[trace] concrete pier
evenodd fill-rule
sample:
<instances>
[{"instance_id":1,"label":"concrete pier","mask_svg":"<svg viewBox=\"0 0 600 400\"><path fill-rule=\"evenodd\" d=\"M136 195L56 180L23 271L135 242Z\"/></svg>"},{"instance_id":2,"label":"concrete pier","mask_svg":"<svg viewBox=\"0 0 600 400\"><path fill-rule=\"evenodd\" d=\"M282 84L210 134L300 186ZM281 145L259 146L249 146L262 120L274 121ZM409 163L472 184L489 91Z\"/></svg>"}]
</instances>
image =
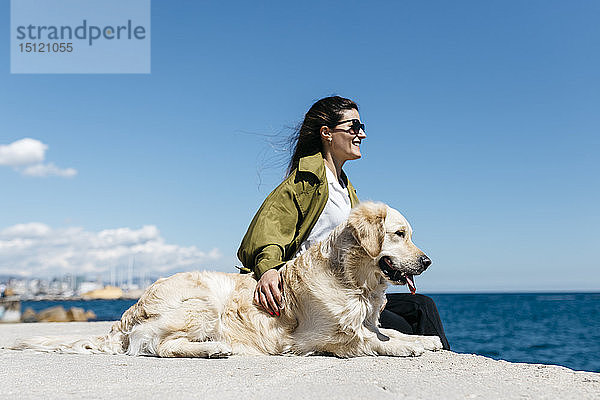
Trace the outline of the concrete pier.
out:
<instances>
[{"instance_id":1,"label":"concrete pier","mask_svg":"<svg viewBox=\"0 0 600 400\"><path fill-rule=\"evenodd\" d=\"M279 356L233 357L226 359L168 359L106 355L75 355L9 350L2 348L0 352L0 391L4 398L29 399L155 399L178 398L227 399L276 399L299 398L322 399L530 399L600 399L600 373L580 372L557 366L504 362L480 356L441 351L414 358L368 357L345 359L330 357L283 357ZM111 322L73 322L68 323L0 324L0 347L12 344L15 339L36 336L94 336L108 333Z\"/></svg>"}]
</instances>

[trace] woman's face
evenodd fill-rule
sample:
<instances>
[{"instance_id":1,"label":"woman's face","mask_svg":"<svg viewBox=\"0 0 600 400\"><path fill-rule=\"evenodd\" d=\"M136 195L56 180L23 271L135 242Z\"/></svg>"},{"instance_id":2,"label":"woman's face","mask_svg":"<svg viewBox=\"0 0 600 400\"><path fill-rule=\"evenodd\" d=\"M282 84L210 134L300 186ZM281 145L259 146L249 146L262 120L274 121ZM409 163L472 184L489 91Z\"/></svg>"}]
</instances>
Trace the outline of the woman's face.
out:
<instances>
[{"instance_id":1,"label":"woman's face","mask_svg":"<svg viewBox=\"0 0 600 400\"><path fill-rule=\"evenodd\" d=\"M361 158L360 145L362 140L366 138L366 134L362 128L357 130L352 128L353 122L349 121L348 122L344 122L330 129L331 141L325 144L330 150L333 159L339 162L344 162L348 160L353 160ZM346 110L345 111L340 121L356 120L360 121L360 117L358 111L354 109Z\"/></svg>"}]
</instances>

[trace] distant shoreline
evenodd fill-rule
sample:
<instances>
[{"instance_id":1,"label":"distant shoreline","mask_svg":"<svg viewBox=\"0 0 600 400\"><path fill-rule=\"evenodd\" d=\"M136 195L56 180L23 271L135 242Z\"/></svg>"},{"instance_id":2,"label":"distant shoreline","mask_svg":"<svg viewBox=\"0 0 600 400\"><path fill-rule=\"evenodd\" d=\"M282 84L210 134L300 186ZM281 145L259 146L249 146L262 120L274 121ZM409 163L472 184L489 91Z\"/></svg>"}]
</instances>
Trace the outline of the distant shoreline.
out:
<instances>
[{"instance_id":1,"label":"distant shoreline","mask_svg":"<svg viewBox=\"0 0 600 400\"><path fill-rule=\"evenodd\" d=\"M124 296L117 298L112 299L98 298L85 297L79 296L66 297L48 296L36 297L32 298L28 297L21 298L17 296L10 296L12 297L0 298L0 304L5 301L35 302L38 301L92 301L105 300L109 301L120 300L136 300L140 298L138 296L134 297L130 297Z\"/></svg>"}]
</instances>

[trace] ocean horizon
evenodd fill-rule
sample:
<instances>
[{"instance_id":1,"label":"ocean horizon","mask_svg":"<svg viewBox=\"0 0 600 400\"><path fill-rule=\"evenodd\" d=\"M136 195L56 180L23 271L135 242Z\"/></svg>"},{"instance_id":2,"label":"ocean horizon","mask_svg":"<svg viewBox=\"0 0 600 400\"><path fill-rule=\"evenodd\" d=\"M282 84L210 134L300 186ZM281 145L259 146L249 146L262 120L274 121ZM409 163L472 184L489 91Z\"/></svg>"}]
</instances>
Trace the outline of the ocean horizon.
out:
<instances>
[{"instance_id":1,"label":"ocean horizon","mask_svg":"<svg viewBox=\"0 0 600 400\"><path fill-rule=\"evenodd\" d=\"M560 365L576 370L600 372L600 360L597 356L600 352L600 292L549 291L545 292L490 292L468 293L422 293L433 298L438 308L452 352L476 354L506 361ZM137 300L57 300L53 301L22 301L22 311L29 307L37 312L51 306L78 307L94 311L97 316L96 321L110 321L120 319L122 313Z\"/></svg>"}]
</instances>

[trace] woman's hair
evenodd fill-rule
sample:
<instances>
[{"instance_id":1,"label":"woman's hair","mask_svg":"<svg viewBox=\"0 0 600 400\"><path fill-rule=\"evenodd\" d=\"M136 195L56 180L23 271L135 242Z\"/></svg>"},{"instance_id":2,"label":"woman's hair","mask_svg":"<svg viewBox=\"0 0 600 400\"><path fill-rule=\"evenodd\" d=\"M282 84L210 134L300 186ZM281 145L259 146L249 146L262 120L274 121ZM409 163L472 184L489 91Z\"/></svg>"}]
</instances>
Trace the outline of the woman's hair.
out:
<instances>
[{"instance_id":1,"label":"woman's hair","mask_svg":"<svg viewBox=\"0 0 600 400\"><path fill-rule=\"evenodd\" d=\"M298 167L299 161L302 157L315 154L319 152L323 153L323 147L320 132L321 126L327 126L333 128L341 119L345 110L356 109L358 112L358 107L356 103L349 99L338 96L333 96L321 99L314 103L306 114L302 124L295 131L290 138L290 143L293 147L293 154L289 163L287 174L288 175Z\"/></svg>"}]
</instances>

